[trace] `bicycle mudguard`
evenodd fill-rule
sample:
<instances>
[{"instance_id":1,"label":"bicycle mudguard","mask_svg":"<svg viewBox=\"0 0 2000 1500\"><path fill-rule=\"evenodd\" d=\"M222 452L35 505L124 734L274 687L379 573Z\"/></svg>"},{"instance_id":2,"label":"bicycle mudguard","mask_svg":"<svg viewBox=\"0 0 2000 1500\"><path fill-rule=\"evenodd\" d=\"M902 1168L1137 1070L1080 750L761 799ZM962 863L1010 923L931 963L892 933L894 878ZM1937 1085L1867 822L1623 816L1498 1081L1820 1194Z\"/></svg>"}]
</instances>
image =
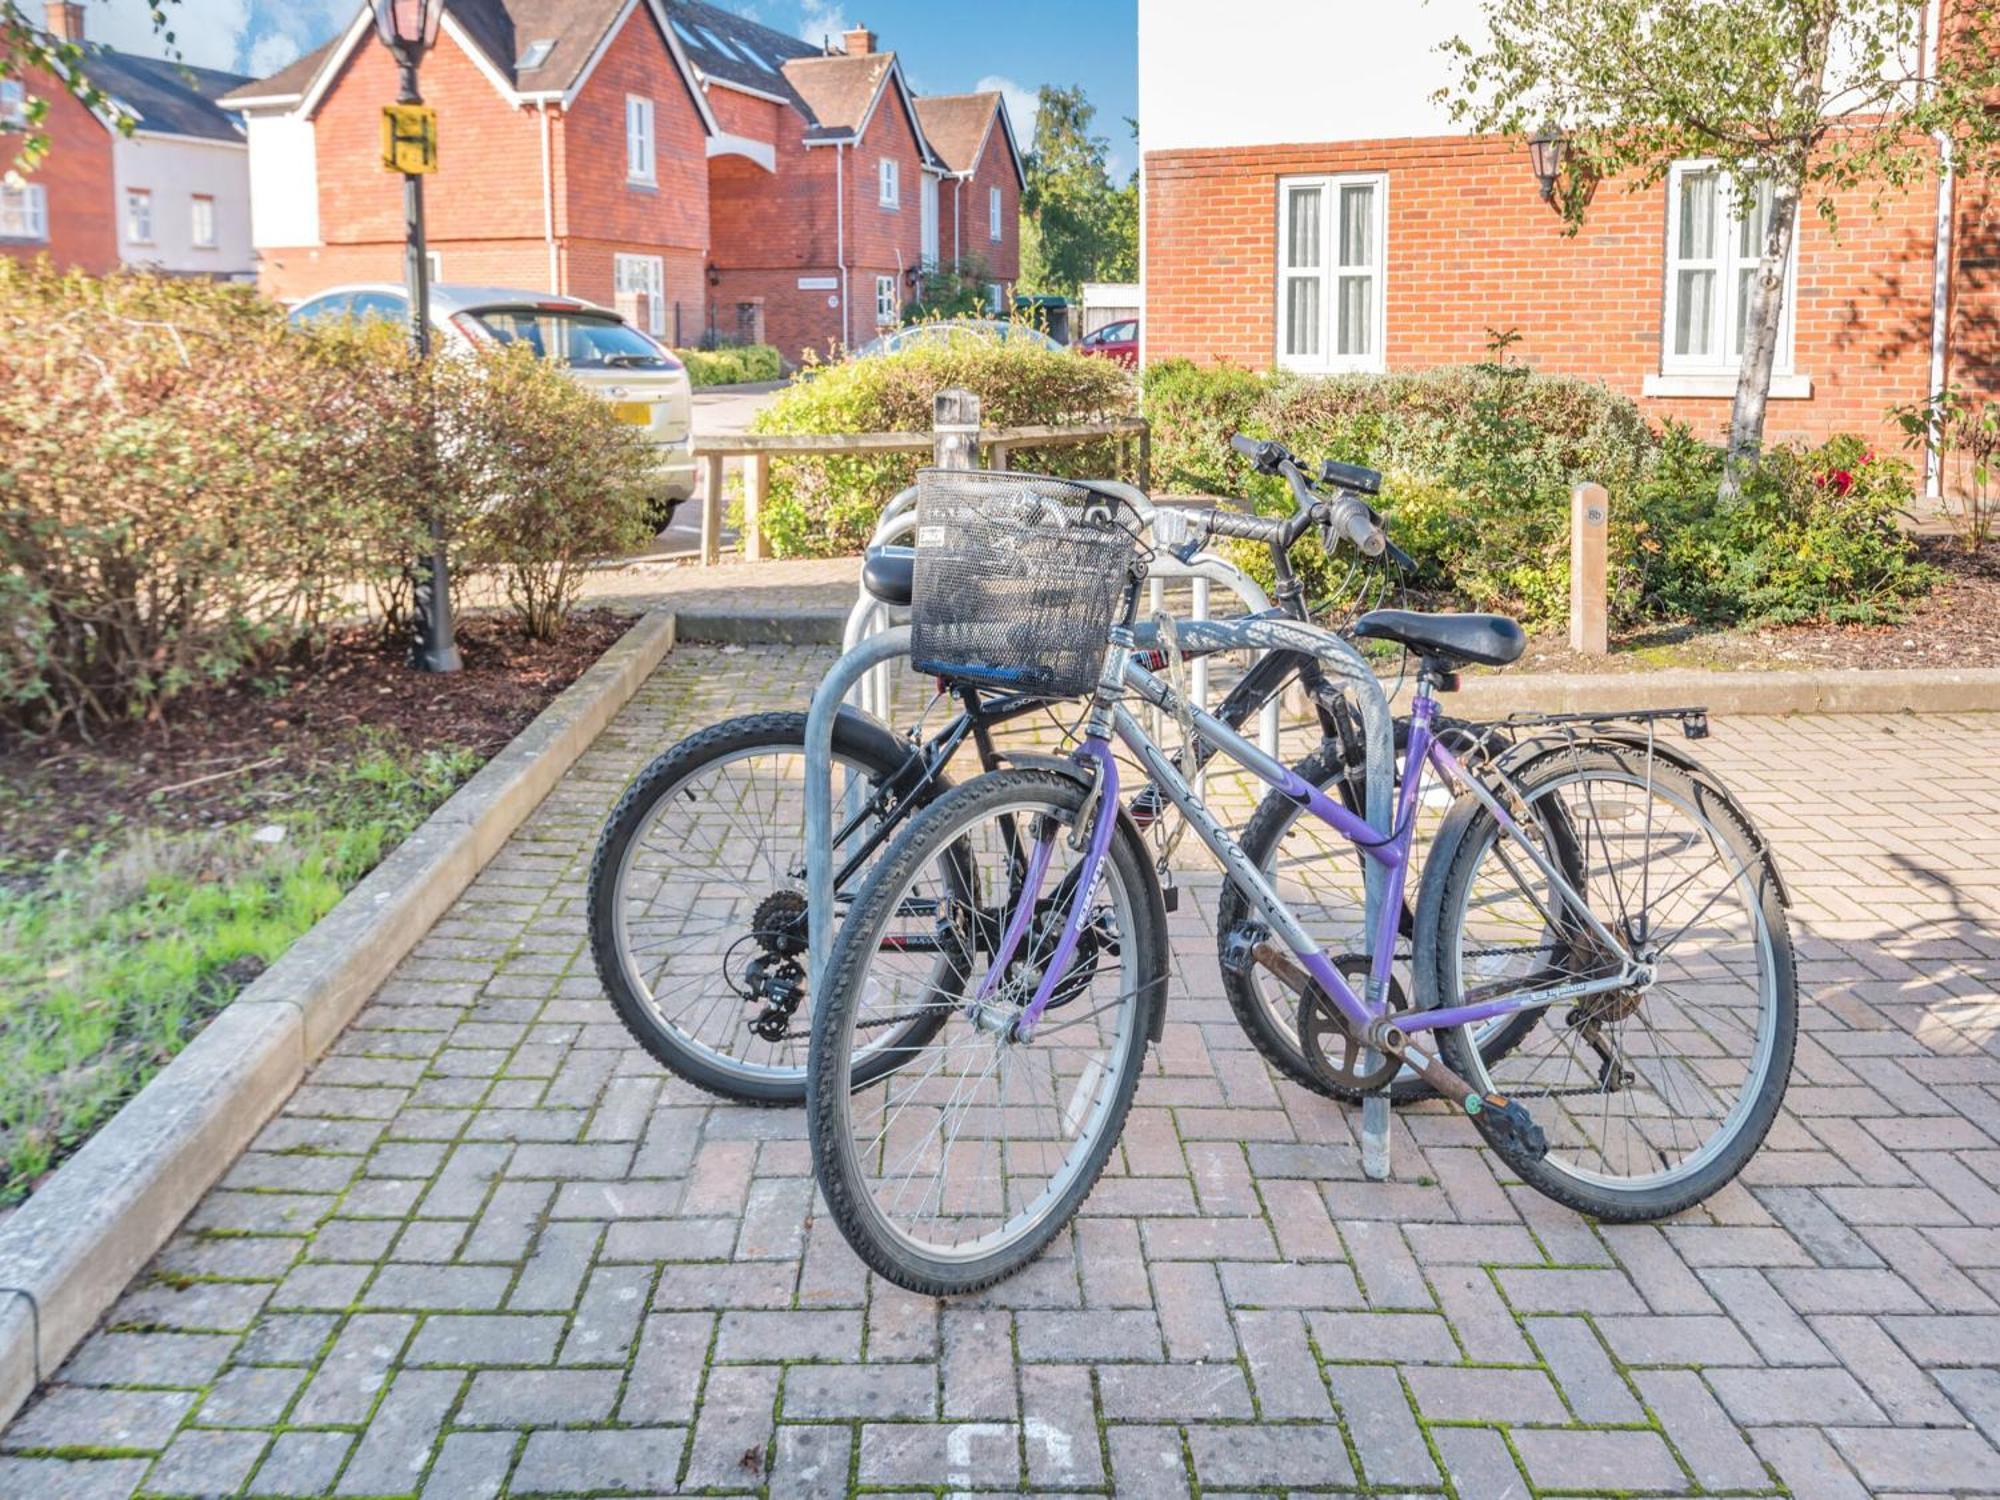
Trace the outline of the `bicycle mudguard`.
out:
<instances>
[{"instance_id":1,"label":"bicycle mudguard","mask_svg":"<svg viewBox=\"0 0 2000 1500\"><path fill-rule=\"evenodd\" d=\"M1150 850L1127 808L1121 805L1117 814L1117 838L1130 841L1142 867L1149 875L1145 895L1156 924L1154 931L1165 933L1167 918L1163 895ZM1086 768L1065 757L1040 753L1010 751L1003 757L1010 766L1050 771L1060 774L1087 788L1093 784L1093 779ZM1168 960L1161 968L1162 982L1148 1001L1147 1034L1150 1042L1157 1044L1162 1040L1166 1009L1166 989L1172 966Z\"/></svg>"},{"instance_id":2,"label":"bicycle mudguard","mask_svg":"<svg viewBox=\"0 0 2000 1500\"><path fill-rule=\"evenodd\" d=\"M1596 742L1658 756L1690 776L1699 786L1722 801L1746 829L1782 907L1791 908L1792 899L1768 840L1743 802L1705 764L1664 737L1598 724L1581 741L1553 740L1545 736L1521 740L1497 759L1495 768L1508 775L1524 771L1549 758L1568 752L1572 748L1588 748Z\"/></svg>"}]
</instances>

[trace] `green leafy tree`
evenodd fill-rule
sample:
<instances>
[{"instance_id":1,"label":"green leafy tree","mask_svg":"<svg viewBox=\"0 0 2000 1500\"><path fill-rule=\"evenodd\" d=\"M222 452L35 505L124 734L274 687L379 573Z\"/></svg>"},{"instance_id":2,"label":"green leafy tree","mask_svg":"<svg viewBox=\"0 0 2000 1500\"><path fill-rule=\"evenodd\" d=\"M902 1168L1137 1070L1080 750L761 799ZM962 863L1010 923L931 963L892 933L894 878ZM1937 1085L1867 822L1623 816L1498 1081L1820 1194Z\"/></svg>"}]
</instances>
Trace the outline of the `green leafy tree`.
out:
<instances>
[{"instance_id":1,"label":"green leafy tree","mask_svg":"<svg viewBox=\"0 0 2000 1500\"><path fill-rule=\"evenodd\" d=\"M1039 110L1034 140L1026 162L1026 185L1022 202L1022 286L1038 291L1071 296L1085 280L1132 279L1137 265L1137 179L1122 188L1113 183L1108 166L1109 141L1090 132L1095 111L1080 86L1043 85L1039 92Z\"/></svg>"},{"instance_id":2,"label":"green leafy tree","mask_svg":"<svg viewBox=\"0 0 2000 1500\"><path fill-rule=\"evenodd\" d=\"M130 136L138 121L87 78L85 50L77 44L57 38L42 29L43 11L38 4L27 10L16 0L0 0L0 79L16 79L28 83L25 131L12 166L22 172L34 171L48 151L49 139L45 128L49 100L33 93L32 83L38 78L52 78L83 105L107 117L121 133ZM179 0L150 0L148 7L154 30L172 54L176 39L168 23L166 7Z\"/></svg>"},{"instance_id":3,"label":"green leafy tree","mask_svg":"<svg viewBox=\"0 0 2000 1500\"><path fill-rule=\"evenodd\" d=\"M1953 164L1958 172L1991 171L2000 121L1990 102L2000 82L2000 22L1988 4L1950 5L1943 38L1926 37L1927 0L1483 0L1488 36L1476 45L1460 37L1446 44L1458 77L1440 96L1478 130L1520 134L1553 122L1568 140L1562 205L1574 228L1583 221L1597 180L1619 176L1632 191L1653 188L1681 158L1711 159L1732 184L1738 210L1762 227L1760 258L1752 286L1721 487L1722 498L1733 501L1760 456L1770 381L1784 307L1785 273L1804 204L1836 230L1838 197L1865 188L1879 196Z\"/></svg>"}]
</instances>

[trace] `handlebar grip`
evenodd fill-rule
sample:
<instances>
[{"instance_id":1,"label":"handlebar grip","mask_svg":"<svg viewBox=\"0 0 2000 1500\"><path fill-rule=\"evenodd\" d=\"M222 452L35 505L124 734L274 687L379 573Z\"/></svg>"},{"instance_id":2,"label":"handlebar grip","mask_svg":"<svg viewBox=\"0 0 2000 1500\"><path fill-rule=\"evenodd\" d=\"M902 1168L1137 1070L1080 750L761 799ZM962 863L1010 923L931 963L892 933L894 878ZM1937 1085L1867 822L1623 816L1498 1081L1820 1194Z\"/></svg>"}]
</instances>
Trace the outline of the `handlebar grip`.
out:
<instances>
[{"instance_id":1,"label":"handlebar grip","mask_svg":"<svg viewBox=\"0 0 2000 1500\"><path fill-rule=\"evenodd\" d=\"M1382 555L1387 542L1377 518L1366 504L1351 497L1342 497L1332 503L1329 525L1339 535L1350 541L1365 556L1374 557Z\"/></svg>"},{"instance_id":2,"label":"handlebar grip","mask_svg":"<svg viewBox=\"0 0 2000 1500\"><path fill-rule=\"evenodd\" d=\"M1279 464L1289 456L1283 445L1273 440L1258 440L1240 432L1230 435L1230 445L1239 454L1249 460L1257 471L1269 475L1277 472Z\"/></svg>"},{"instance_id":3,"label":"handlebar grip","mask_svg":"<svg viewBox=\"0 0 2000 1500\"><path fill-rule=\"evenodd\" d=\"M1210 535L1220 535L1269 544L1284 544L1287 525L1285 521L1216 508L1212 508L1203 514L1202 524Z\"/></svg>"}]
</instances>

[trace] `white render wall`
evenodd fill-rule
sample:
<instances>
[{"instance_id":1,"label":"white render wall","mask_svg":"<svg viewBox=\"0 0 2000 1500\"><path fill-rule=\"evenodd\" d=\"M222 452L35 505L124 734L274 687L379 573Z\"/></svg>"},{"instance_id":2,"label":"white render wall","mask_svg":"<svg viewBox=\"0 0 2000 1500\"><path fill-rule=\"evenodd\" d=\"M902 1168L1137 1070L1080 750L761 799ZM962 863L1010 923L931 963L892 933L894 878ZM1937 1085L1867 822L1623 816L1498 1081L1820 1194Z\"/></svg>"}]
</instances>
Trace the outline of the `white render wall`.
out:
<instances>
[{"instance_id":1,"label":"white render wall","mask_svg":"<svg viewBox=\"0 0 2000 1500\"><path fill-rule=\"evenodd\" d=\"M252 114L245 116L249 142L249 183L253 206L252 242L258 249L308 246L320 244L315 134L312 119L293 113Z\"/></svg>"},{"instance_id":2,"label":"white render wall","mask_svg":"<svg viewBox=\"0 0 2000 1500\"><path fill-rule=\"evenodd\" d=\"M142 129L132 137L114 137L114 208L121 258L125 264L175 272L247 277L253 273L248 152L245 144L149 134ZM136 246L126 240L125 192L129 188L151 190L153 244ZM205 194L214 200L216 248L199 250L192 243L191 197Z\"/></svg>"},{"instance_id":3,"label":"white render wall","mask_svg":"<svg viewBox=\"0 0 2000 1500\"><path fill-rule=\"evenodd\" d=\"M1479 0L1229 0L1138 0L1140 149L1150 151L1466 134L1430 96L1454 76L1449 61L1436 48L1455 34L1474 40L1483 35Z\"/></svg>"}]
</instances>

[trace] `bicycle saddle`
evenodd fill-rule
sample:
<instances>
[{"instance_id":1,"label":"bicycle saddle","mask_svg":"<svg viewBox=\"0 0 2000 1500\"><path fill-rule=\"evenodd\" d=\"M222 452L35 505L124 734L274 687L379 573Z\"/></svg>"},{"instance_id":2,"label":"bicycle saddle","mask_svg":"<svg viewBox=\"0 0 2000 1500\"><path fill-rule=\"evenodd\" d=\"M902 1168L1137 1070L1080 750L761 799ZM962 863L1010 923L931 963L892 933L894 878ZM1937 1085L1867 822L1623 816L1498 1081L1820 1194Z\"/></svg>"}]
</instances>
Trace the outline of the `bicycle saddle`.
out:
<instances>
[{"instance_id":1,"label":"bicycle saddle","mask_svg":"<svg viewBox=\"0 0 2000 1500\"><path fill-rule=\"evenodd\" d=\"M915 549L907 546L882 545L868 548L865 554L862 580L864 589L875 599L889 605L906 607L911 604Z\"/></svg>"},{"instance_id":2,"label":"bicycle saddle","mask_svg":"<svg viewBox=\"0 0 2000 1500\"><path fill-rule=\"evenodd\" d=\"M1519 624L1503 616L1465 613L1423 613L1385 608L1367 613L1355 621L1351 631L1355 636L1401 643L1448 670L1467 663L1501 667L1518 659L1526 647L1526 635Z\"/></svg>"}]
</instances>

